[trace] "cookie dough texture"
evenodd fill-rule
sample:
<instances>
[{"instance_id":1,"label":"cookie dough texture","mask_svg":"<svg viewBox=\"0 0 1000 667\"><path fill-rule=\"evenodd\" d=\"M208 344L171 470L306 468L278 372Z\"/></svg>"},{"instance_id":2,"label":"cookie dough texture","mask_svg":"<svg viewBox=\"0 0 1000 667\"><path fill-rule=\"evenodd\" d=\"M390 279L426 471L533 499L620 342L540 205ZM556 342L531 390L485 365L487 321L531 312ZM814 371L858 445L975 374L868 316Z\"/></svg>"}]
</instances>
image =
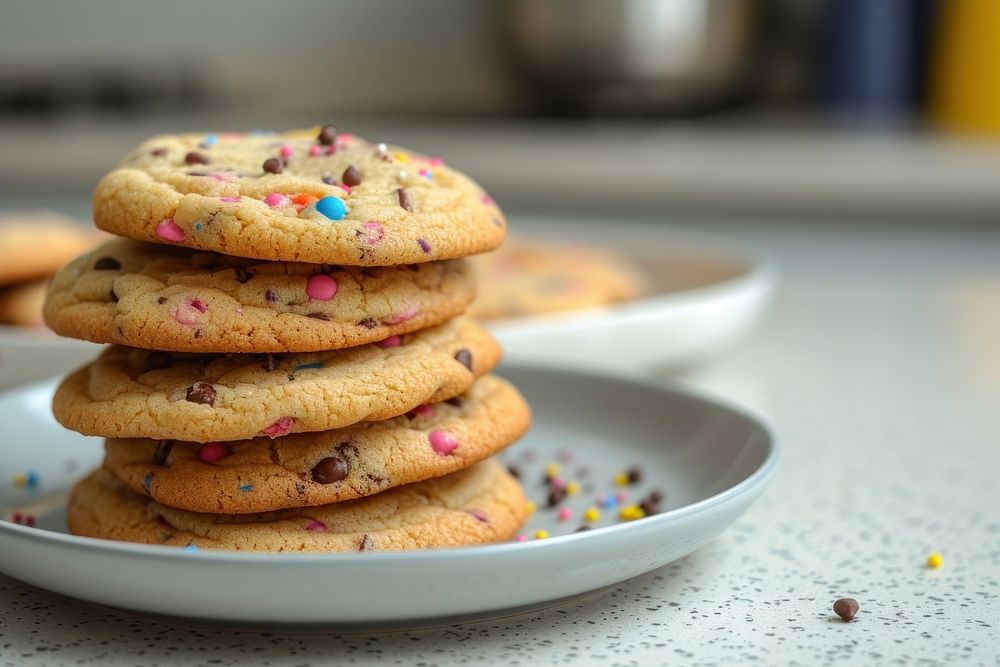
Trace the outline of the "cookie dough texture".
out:
<instances>
[{"instance_id":1,"label":"cookie dough texture","mask_svg":"<svg viewBox=\"0 0 1000 667\"><path fill-rule=\"evenodd\" d=\"M516 239L508 241L500 250L471 259L480 287L478 297L468 310L475 318L486 319L537 315L604 306L636 298L646 291L645 280L626 259L610 252L589 246L547 243Z\"/></svg>"},{"instance_id":2,"label":"cookie dough texture","mask_svg":"<svg viewBox=\"0 0 1000 667\"><path fill-rule=\"evenodd\" d=\"M247 513L325 504L372 495L399 486L452 473L495 454L518 439L530 426L530 409L513 386L495 376L486 376L461 400L436 404L388 421L366 423L339 430L233 442L223 445L139 439L108 439L104 464L135 492L147 494L161 504L196 512ZM442 449L441 442L456 444Z\"/></svg>"},{"instance_id":3,"label":"cookie dough texture","mask_svg":"<svg viewBox=\"0 0 1000 667\"><path fill-rule=\"evenodd\" d=\"M320 140L321 129L277 133L160 135L143 143L99 183L93 197L94 219L100 229L138 240L171 244L258 259L372 266L394 265L460 257L493 249L502 242L507 227L501 211L474 181L440 161L400 147L375 144L346 133ZM342 216L328 217L314 201L327 197L339 199L345 210Z\"/></svg>"},{"instance_id":4,"label":"cookie dough texture","mask_svg":"<svg viewBox=\"0 0 1000 667\"><path fill-rule=\"evenodd\" d=\"M45 212L11 214L0 216L0 286L28 282L48 277L70 260L98 244L104 236L81 226L73 220L56 213Z\"/></svg>"},{"instance_id":5,"label":"cookie dough texture","mask_svg":"<svg viewBox=\"0 0 1000 667\"><path fill-rule=\"evenodd\" d=\"M70 263L52 279L44 310L45 321L57 334L102 343L112 343L157 350L212 353L243 352L272 353L329 350L364 344L439 324L462 313L475 294L474 280L464 259L405 266L370 268L279 262L263 262L119 239L110 242Z\"/></svg>"},{"instance_id":6,"label":"cookie dough texture","mask_svg":"<svg viewBox=\"0 0 1000 667\"><path fill-rule=\"evenodd\" d=\"M323 506L259 514L235 515L193 513L166 507L127 489L108 470L98 470L79 482L71 494L67 514L69 530L76 535L141 543L261 552L332 552L393 551L481 544L510 539L528 517L528 504L518 483L495 461L489 460L448 476L398 488L368 498Z\"/></svg>"},{"instance_id":7,"label":"cookie dough texture","mask_svg":"<svg viewBox=\"0 0 1000 667\"><path fill-rule=\"evenodd\" d=\"M107 437L188 440L198 442L239 440L258 436L337 429L364 421L378 421L395 417L423 404L441 401L468 391L476 377L489 371L500 361L501 348L488 332L469 318L460 317L442 325L377 343L334 351L277 355L209 355L155 352L119 346L108 347L97 360L65 378L53 400L53 411L60 424L84 434Z\"/></svg>"}]
</instances>

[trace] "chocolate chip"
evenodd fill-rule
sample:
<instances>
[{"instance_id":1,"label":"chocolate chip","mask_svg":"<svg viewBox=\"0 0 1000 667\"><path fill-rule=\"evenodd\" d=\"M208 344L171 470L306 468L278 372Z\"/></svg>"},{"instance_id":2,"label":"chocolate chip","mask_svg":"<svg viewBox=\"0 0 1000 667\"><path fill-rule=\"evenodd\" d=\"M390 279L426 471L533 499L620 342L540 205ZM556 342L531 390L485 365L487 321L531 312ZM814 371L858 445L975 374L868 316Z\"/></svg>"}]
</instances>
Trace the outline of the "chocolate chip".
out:
<instances>
[{"instance_id":1,"label":"chocolate chip","mask_svg":"<svg viewBox=\"0 0 1000 667\"><path fill-rule=\"evenodd\" d=\"M833 608L835 613L846 622L853 621L859 609L859 604L854 598L842 598L835 601Z\"/></svg>"},{"instance_id":2,"label":"chocolate chip","mask_svg":"<svg viewBox=\"0 0 1000 667\"><path fill-rule=\"evenodd\" d=\"M627 471L627 478L629 484L633 484L637 483L641 480L642 476L642 472L639 468L633 467Z\"/></svg>"},{"instance_id":3,"label":"chocolate chip","mask_svg":"<svg viewBox=\"0 0 1000 667\"><path fill-rule=\"evenodd\" d=\"M254 277L254 273L250 270L242 268L237 268L235 271L236 277L239 283L245 283Z\"/></svg>"},{"instance_id":4,"label":"chocolate chip","mask_svg":"<svg viewBox=\"0 0 1000 667\"><path fill-rule=\"evenodd\" d=\"M265 160L262 166L265 173L278 174L282 173L285 165L283 160L279 157L276 157Z\"/></svg>"},{"instance_id":5,"label":"chocolate chip","mask_svg":"<svg viewBox=\"0 0 1000 667\"><path fill-rule=\"evenodd\" d=\"M660 510L658 505L649 501L648 499L644 499L639 505L643 512L645 516L651 516L655 514L659 513Z\"/></svg>"},{"instance_id":6,"label":"chocolate chip","mask_svg":"<svg viewBox=\"0 0 1000 667\"><path fill-rule=\"evenodd\" d=\"M172 364L172 356L170 353L161 351L150 351L146 356L143 365L143 372L147 372L170 367Z\"/></svg>"},{"instance_id":7,"label":"chocolate chip","mask_svg":"<svg viewBox=\"0 0 1000 667\"><path fill-rule=\"evenodd\" d=\"M359 546L358 551L365 551L373 549L375 545L373 539L369 535L365 534L362 539Z\"/></svg>"},{"instance_id":8,"label":"chocolate chip","mask_svg":"<svg viewBox=\"0 0 1000 667\"><path fill-rule=\"evenodd\" d=\"M559 488L551 488L547 497L547 506L551 508L559 504L566 496L566 490Z\"/></svg>"},{"instance_id":9,"label":"chocolate chip","mask_svg":"<svg viewBox=\"0 0 1000 667\"><path fill-rule=\"evenodd\" d=\"M649 493L648 498L654 504L658 505L663 501L664 495L660 490L654 490Z\"/></svg>"},{"instance_id":10,"label":"chocolate chip","mask_svg":"<svg viewBox=\"0 0 1000 667\"><path fill-rule=\"evenodd\" d=\"M456 353L454 358L460 363L471 371L473 370L472 353L467 349L463 348Z\"/></svg>"},{"instance_id":11,"label":"chocolate chip","mask_svg":"<svg viewBox=\"0 0 1000 667\"><path fill-rule=\"evenodd\" d=\"M167 148L155 148L150 151L150 155L157 157L164 157L167 153Z\"/></svg>"},{"instance_id":12,"label":"chocolate chip","mask_svg":"<svg viewBox=\"0 0 1000 667\"><path fill-rule=\"evenodd\" d=\"M360 185L362 182L361 173L355 166L351 165L344 170L341 179L344 184L352 187Z\"/></svg>"},{"instance_id":13,"label":"chocolate chip","mask_svg":"<svg viewBox=\"0 0 1000 667\"><path fill-rule=\"evenodd\" d=\"M153 455L153 463L159 465L165 464L171 452L174 442L174 441L168 440L159 442Z\"/></svg>"},{"instance_id":14,"label":"chocolate chip","mask_svg":"<svg viewBox=\"0 0 1000 667\"><path fill-rule=\"evenodd\" d=\"M157 303L161 305L166 303L167 299L166 297L162 297L162 296L157 299Z\"/></svg>"},{"instance_id":15,"label":"chocolate chip","mask_svg":"<svg viewBox=\"0 0 1000 667\"><path fill-rule=\"evenodd\" d=\"M337 183L331 174L327 173L321 177L322 183L329 185L334 185Z\"/></svg>"},{"instance_id":16,"label":"chocolate chip","mask_svg":"<svg viewBox=\"0 0 1000 667\"><path fill-rule=\"evenodd\" d=\"M592 529L591 526L584 524L577 528L575 532L583 532L588 531Z\"/></svg>"},{"instance_id":17,"label":"chocolate chip","mask_svg":"<svg viewBox=\"0 0 1000 667\"><path fill-rule=\"evenodd\" d=\"M305 315L310 318L326 321L330 321L330 315L320 312L313 312Z\"/></svg>"},{"instance_id":18,"label":"chocolate chip","mask_svg":"<svg viewBox=\"0 0 1000 667\"><path fill-rule=\"evenodd\" d=\"M121 269L121 263L112 257L101 257L94 265L94 270L117 270Z\"/></svg>"},{"instance_id":19,"label":"chocolate chip","mask_svg":"<svg viewBox=\"0 0 1000 667\"><path fill-rule=\"evenodd\" d=\"M511 465L507 468L510 475L517 479L521 479L521 471L516 465Z\"/></svg>"},{"instance_id":20,"label":"chocolate chip","mask_svg":"<svg viewBox=\"0 0 1000 667\"><path fill-rule=\"evenodd\" d=\"M209 162L208 158L205 155L195 151L191 151L193 152L188 152L185 156L185 163L190 165L197 164L208 164Z\"/></svg>"},{"instance_id":21,"label":"chocolate chip","mask_svg":"<svg viewBox=\"0 0 1000 667\"><path fill-rule=\"evenodd\" d=\"M267 354L262 365L263 369L269 372L274 371L277 365L277 361L274 355L270 354Z\"/></svg>"},{"instance_id":22,"label":"chocolate chip","mask_svg":"<svg viewBox=\"0 0 1000 667\"><path fill-rule=\"evenodd\" d=\"M194 339L198 339L202 338L203 334L203 332L201 329L197 329L194 333Z\"/></svg>"},{"instance_id":23,"label":"chocolate chip","mask_svg":"<svg viewBox=\"0 0 1000 667\"><path fill-rule=\"evenodd\" d=\"M313 467L311 472L313 481L322 484L328 484L340 481L346 478L349 473L349 467L347 461L338 456L323 458Z\"/></svg>"},{"instance_id":24,"label":"chocolate chip","mask_svg":"<svg viewBox=\"0 0 1000 667\"><path fill-rule=\"evenodd\" d=\"M317 137L318 142L322 145L331 145L335 142L337 135L336 127L333 125L324 125L320 131Z\"/></svg>"},{"instance_id":25,"label":"chocolate chip","mask_svg":"<svg viewBox=\"0 0 1000 667\"><path fill-rule=\"evenodd\" d=\"M398 188L397 193L399 204L403 209L409 212L413 212L414 208L412 199L408 191L403 188Z\"/></svg>"},{"instance_id":26,"label":"chocolate chip","mask_svg":"<svg viewBox=\"0 0 1000 667\"><path fill-rule=\"evenodd\" d=\"M460 408L463 406L464 402L462 398L457 396L445 400L444 402L449 405Z\"/></svg>"},{"instance_id":27,"label":"chocolate chip","mask_svg":"<svg viewBox=\"0 0 1000 667\"><path fill-rule=\"evenodd\" d=\"M377 327L378 323L374 319L370 318L366 318L356 323L360 326L367 329L373 329Z\"/></svg>"},{"instance_id":28,"label":"chocolate chip","mask_svg":"<svg viewBox=\"0 0 1000 667\"><path fill-rule=\"evenodd\" d=\"M265 301L272 304L277 302L277 295L272 289L268 289L265 293Z\"/></svg>"},{"instance_id":29,"label":"chocolate chip","mask_svg":"<svg viewBox=\"0 0 1000 667\"><path fill-rule=\"evenodd\" d=\"M197 382L188 388L186 396L187 401L198 404L204 404L212 406L216 398L216 390L212 384L204 382Z\"/></svg>"}]
</instances>

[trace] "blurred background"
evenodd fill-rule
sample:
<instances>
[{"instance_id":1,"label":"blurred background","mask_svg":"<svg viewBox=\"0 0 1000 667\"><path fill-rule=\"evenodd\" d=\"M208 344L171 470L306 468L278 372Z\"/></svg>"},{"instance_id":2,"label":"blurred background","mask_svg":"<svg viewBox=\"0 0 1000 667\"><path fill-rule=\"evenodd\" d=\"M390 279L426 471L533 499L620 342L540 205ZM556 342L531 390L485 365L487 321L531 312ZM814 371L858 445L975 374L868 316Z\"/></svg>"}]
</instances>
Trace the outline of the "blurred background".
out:
<instances>
[{"instance_id":1,"label":"blurred background","mask_svg":"<svg viewBox=\"0 0 1000 667\"><path fill-rule=\"evenodd\" d=\"M0 209L48 207L84 218L95 181L143 137L160 132L293 127L332 122L366 136L440 155L477 178L509 211L580 216L738 216L742 221L778 216L800 222L837 216L912 224L959 217L993 225L1000 207L1000 55L1000 3L990 0L459 0L336 2L325 0L175 0L165 3L120 0L4 2L0 29Z\"/></svg>"}]
</instances>

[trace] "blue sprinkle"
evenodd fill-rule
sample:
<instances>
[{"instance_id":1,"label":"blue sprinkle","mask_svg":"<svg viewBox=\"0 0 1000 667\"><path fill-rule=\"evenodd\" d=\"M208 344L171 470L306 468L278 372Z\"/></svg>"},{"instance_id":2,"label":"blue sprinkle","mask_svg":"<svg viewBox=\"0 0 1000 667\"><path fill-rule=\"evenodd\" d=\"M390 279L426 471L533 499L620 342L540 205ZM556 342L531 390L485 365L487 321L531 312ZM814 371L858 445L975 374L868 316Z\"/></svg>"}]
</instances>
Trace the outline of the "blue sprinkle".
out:
<instances>
[{"instance_id":1,"label":"blue sprinkle","mask_svg":"<svg viewBox=\"0 0 1000 667\"><path fill-rule=\"evenodd\" d=\"M346 214L347 208L343 201L336 197L326 196L315 203L316 210L328 218L334 220L342 220Z\"/></svg>"},{"instance_id":2,"label":"blue sprinkle","mask_svg":"<svg viewBox=\"0 0 1000 667\"><path fill-rule=\"evenodd\" d=\"M196 223L194 226L195 231L200 231L202 228L202 224L200 223Z\"/></svg>"},{"instance_id":3,"label":"blue sprinkle","mask_svg":"<svg viewBox=\"0 0 1000 667\"><path fill-rule=\"evenodd\" d=\"M214 134L207 134L201 143L201 147L205 148L209 147L213 145L217 142L217 136Z\"/></svg>"},{"instance_id":4,"label":"blue sprinkle","mask_svg":"<svg viewBox=\"0 0 1000 667\"><path fill-rule=\"evenodd\" d=\"M28 471L26 477L26 487L29 489L34 489L38 487L40 479L38 473L34 471Z\"/></svg>"},{"instance_id":5,"label":"blue sprinkle","mask_svg":"<svg viewBox=\"0 0 1000 667\"><path fill-rule=\"evenodd\" d=\"M423 174L425 178L429 180L433 180L433 173L429 171L428 171Z\"/></svg>"},{"instance_id":6,"label":"blue sprinkle","mask_svg":"<svg viewBox=\"0 0 1000 667\"><path fill-rule=\"evenodd\" d=\"M143 480L142 485L146 492L150 493L153 476L151 472L145 476Z\"/></svg>"},{"instance_id":7,"label":"blue sprinkle","mask_svg":"<svg viewBox=\"0 0 1000 667\"><path fill-rule=\"evenodd\" d=\"M184 551L191 552L195 552L199 551L199 548L194 544L187 544L183 549Z\"/></svg>"},{"instance_id":8,"label":"blue sprinkle","mask_svg":"<svg viewBox=\"0 0 1000 667\"><path fill-rule=\"evenodd\" d=\"M601 504L603 508L615 508L618 504L617 499L613 496L609 496L603 500Z\"/></svg>"},{"instance_id":9,"label":"blue sprinkle","mask_svg":"<svg viewBox=\"0 0 1000 667\"><path fill-rule=\"evenodd\" d=\"M297 372L301 370L314 369L321 369L325 366L320 362L313 362L299 365L294 368L292 372Z\"/></svg>"},{"instance_id":10,"label":"blue sprinkle","mask_svg":"<svg viewBox=\"0 0 1000 667\"><path fill-rule=\"evenodd\" d=\"M253 484L244 484L239 487L241 491L245 492L249 492L253 490Z\"/></svg>"}]
</instances>

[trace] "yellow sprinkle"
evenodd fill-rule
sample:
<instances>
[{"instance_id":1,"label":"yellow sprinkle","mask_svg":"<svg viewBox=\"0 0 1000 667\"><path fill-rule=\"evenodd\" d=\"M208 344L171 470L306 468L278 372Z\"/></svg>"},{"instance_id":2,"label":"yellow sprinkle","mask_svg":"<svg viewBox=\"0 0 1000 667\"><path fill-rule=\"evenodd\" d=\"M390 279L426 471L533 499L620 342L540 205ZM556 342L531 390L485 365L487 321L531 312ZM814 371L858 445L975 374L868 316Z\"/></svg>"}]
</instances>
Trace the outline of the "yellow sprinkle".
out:
<instances>
[{"instance_id":1,"label":"yellow sprinkle","mask_svg":"<svg viewBox=\"0 0 1000 667\"><path fill-rule=\"evenodd\" d=\"M394 153L394 157L397 161L405 163L409 161L409 158L408 154L401 152Z\"/></svg>"},{"instance_id":2,"label":"yellow sprinkle","mask_svg":"<svg viewBox=\"0 0 1000 667\"><path fill-rule=\"evenodd\" d=\"M579 483L575 482L569 482L565 488L567 495L577 495L580 491L580 487Z\"/></svg>"},{"instance_id":3,"label":"yellow sprinkle","mask_svg":"<svg viewBox=\"0 0 1000 667\"><path fill-rule=\"evenodd\" d=\"M600 514L599 510L595 507L590 507L584 512L584 517L587 522L597 522L600 518Z\"/></svg>"},{"instance_id":4,"label":"yellow sprinkle","mask_svg":"<svg viewBox=\"0 0 1000 667\"><path fill-rule=\"evenodd\" d=\"M624 487L629 485L629 479L627 473L619 473L614 476L614 483L618 486Z\"/></svg>"},{"instance_id":5,"label":"yellow sprinkle","mask_svg":"<svg viewBox=\"0 0 1000 667\"><path fill-rule=\"evenodd\" d=\"M544 530L539 530L535 531L534 536L537 539L544 539L548 537L549 535L548 531Z\"/></svg>"},{"instance_id":6,"label":"yellow sprinkle","mask_svg":"<svg viewBox=\"0 0 1000 667\"><path fill-rule=\"evenodd\" d=\"M927 565L929 568L936 569L940 567L943 563L943 558L940 553L934 552L929 555L927 559Z\"/></svg>"},{"instance_id":7,"label":"yellow sprinkle","mask_svg":"<svg viewBox=\"0 0 1000 667\"><path fill-rule=\"evenodd\" d=\"M17 488L24 488L27 484L27 475L22 472L15 474L14 483Z\"/></svg>"},{"instance_id":8,"label":"yellow sprinkle","mask_svg":"<svg viewBox=\"0 0 1000 667\"><path fill-rule=\"evenodd\" d=\"M548 477L553 478L558 476L560 472L560 466L554 463L551 463L547 465L545 470Z\"/></svg>"},{"instance_id":9,"label":"yellow sprinkle","mask_svg":"<svg viewBox=\"0 0 1000 667\"><path fill-rule=\"evenodd\" d=\"M643 518L645 516L645 512L639 507L635 505L631 505L620 508L619 517L623 520L629 521Z\"/></svg>"},{"instance_id":10,"label":"yellow sprinkle","mask_svg":"<svg viewBox=\"0 0 1000 667\"><path fill-rule=\"evenodd\" d=\"M537 506L535 502L529 500L527 503L527 508L529 513L534 513L536 510Z\"/></svg>"}]
</instances>

